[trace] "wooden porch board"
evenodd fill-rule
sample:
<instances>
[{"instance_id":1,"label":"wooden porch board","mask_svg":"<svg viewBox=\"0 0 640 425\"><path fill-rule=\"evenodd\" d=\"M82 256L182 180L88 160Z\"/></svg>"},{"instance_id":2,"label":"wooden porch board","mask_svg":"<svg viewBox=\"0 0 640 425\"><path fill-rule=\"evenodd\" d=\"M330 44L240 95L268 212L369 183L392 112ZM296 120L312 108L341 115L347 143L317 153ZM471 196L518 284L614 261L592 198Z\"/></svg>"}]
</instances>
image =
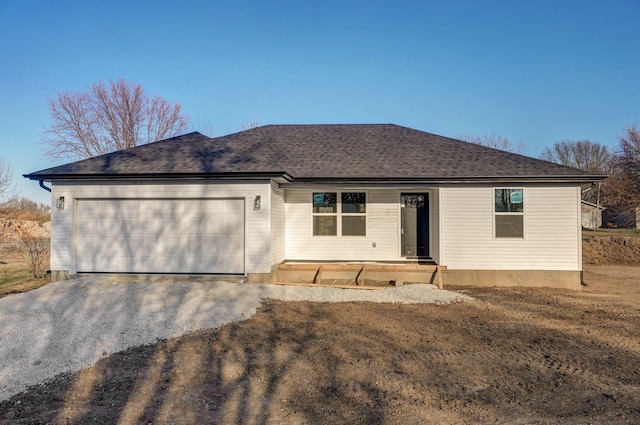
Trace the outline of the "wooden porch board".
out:
<instances>
[{"instance_id":1,"label":"wooden porch board","mask_svg":"<svg viewBox=\"0 0 640 425\"><path fill-rule=\"evenodd\" d=\"M321 267L326 270L339 271L356 271L363 267L367 270L378 271L435 271L437 267L440 270L447 270L447 266L437 265L414 264L410 263L406 264L386 264L364 263L339 264L333 263L282 263L278 265L278 269L286 271L288 270L295 271L314 271Z\"/></svg>"},{"instance_id":2,"label":"wooden porch board","mask_svg":"<svg viewBox=\"0 0 640 425\"><path fill-rule=\"evenodd\" d=\"M306 283L303 283L275 282L270 282L275 285L292 286L315 287L346 289L378 290L388 289L392 286L378 286L352 285L346 285L338 284L334 285L330 284Z\"/></svg>"},{"instance_id":3,"label":"wooden porch board","mask_svg":"<svg viewBox=\"0 0 640 425\"><path fill-rule=\"evenodd\" d=\"M278 265L278 270L291 271L314 271L319 268L323 268L327 270L338 271L356 271L361 269L363 265L356 264L352 264L314 263L282 263Z\"/></svg>"},{"instance_id":4,"label":"wooden porch board","mask_svg":"<svg viewBox=\"0 0 640 425\"><path fill-rule=\"evenodd\" d=\"M411 263L403 264L395 264L373 263L364 262L362 263L282 263L278 266L278 270L285 272L310 272L314 273L312 282L304 285L322 285L324 279L331 279L328 275L344 272L348 274L354 273L356 276L348 277L344 276L339 279L354 280L354 285L341 285L346 288L359 287L367 287L366 282L367 279L379 280L401 281L405 280L409 277L402 273L431 273L431 279L430 283L435 283L436 279L438 288L443 289L443 285L442 272L448 269L445 265L425 264L415 264ZM377 274L379 275L375 277L368 277L367 274ZM327 285L333 287L342 287L337 285Z\"/></svg>"}]
</instances>

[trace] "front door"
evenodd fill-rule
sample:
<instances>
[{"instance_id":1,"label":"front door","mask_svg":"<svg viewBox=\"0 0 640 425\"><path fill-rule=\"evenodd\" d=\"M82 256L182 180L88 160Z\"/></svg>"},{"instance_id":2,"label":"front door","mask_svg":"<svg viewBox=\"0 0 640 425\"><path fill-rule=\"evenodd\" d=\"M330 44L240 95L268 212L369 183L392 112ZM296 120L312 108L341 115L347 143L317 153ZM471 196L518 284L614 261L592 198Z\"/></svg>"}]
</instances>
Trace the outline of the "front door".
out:
<instances>
[{"instance_id":1,"label":"front door","mask_svg":"<svg viewBox=\"0 0 640 425\"><path fill-rule=\"evenodd\" d=\"M401 193L401 255L404 257L429 257L429 214L428 193Z\"/></svg>"}]
</instances>

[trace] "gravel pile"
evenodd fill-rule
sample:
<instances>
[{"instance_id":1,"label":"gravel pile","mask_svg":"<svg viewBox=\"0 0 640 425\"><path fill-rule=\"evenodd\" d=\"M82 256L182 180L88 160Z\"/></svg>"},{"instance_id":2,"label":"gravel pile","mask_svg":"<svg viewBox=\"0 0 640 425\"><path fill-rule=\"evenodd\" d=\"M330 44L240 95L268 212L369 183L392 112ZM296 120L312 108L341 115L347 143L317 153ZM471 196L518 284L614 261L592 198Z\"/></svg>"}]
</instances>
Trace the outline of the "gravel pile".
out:
<instances>
[{"instance_id":1,"label":"gravel pile","mask_svg":"<svg viewBox=\"0 0 640 425\"><path fill-rule=\"evenodd\" d=\"M296 301L331 302L450 303L470 300L468 296L438 289L432 285L412 285L375 291L271 285L254 285L223 282L203 282L188 280L171 280L122 282L110 277L89 276L50 284L31 292L0 298L0 401L7 399L33 385L46 381L61 373L77 371L90 366L105 356L136 346L153 343L160 339L180 336L195 330L215 328L225 324L250 318L265 299Z\"/></svg>"}]
</instances>

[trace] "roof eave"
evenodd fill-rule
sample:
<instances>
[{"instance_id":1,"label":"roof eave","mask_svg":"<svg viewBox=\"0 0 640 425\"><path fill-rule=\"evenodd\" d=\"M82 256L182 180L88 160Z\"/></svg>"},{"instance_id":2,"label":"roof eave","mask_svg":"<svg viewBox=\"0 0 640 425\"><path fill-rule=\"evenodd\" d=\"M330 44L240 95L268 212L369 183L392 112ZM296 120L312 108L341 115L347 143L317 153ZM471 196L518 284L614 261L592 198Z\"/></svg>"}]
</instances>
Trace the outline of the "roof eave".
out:
<instances>
[{"instance_id":1,"label":"roof eave","mask_svg":"<svg viewBox=\"0 0 640 425\"><path fill-rule=\"evenodd\" d=\"M562 175L530 176L470 176L448 177L396 177L392 178L384 177L307 177L295 178L287 172L277 172L209 173L155 173L137 174L133 173L119 174L59 174L35 173L22 175L23 177L33 180L50 182L55 181L80 181L84 180L99 181L147 180L145 181L162 180L259 180L271 179L283 184L344 184L434 184L505 183L584 183L600 181L605 179L608 175Z\"/></svg>"},{"instance_id":2,"label":"roof eave","mask_svg":"<svg viewBox=\"0 0 640 425\"><path fill-rule=\"evenodd\" d=\"M450 177L434 177L422 178L424 177L394 178L361 177L355 178L296 178L294 184L306 185L309 184L343 184L347 183L368 184L379 184L383 183L392 184L440 184L499 183L585 183L604 180L608 176L604 175L571 175L567 176L557 175L552 176L472 176Z\"/></svg>"},{"instance_id":3,"label":"roof eave","mask_svg":"<svg viewBox=\"0 0 640 425\"><path fill-rule=\"evenodd\" d=\"M146 181L169 180L268 180L272 179L280 183L286 183L292 181L294 178L285 172L249 173L246 172L242 173L170 173L136 174L132 173L122 174L39 174L35 173L22 175L24 177L33 180L50 182L57 181L120 181L129 180Z\"/></svg>"}]
</instances>

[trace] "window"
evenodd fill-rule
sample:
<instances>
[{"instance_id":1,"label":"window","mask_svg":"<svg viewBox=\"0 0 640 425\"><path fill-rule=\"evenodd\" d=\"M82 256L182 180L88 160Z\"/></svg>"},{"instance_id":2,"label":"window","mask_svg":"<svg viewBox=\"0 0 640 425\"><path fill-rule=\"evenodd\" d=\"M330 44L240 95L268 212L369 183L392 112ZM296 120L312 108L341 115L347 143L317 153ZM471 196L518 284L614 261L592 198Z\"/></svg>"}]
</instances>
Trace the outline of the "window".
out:
<instances>
[{"instance_id":1,"label":"window","mask_svg":"<svg viewBox=\"0 0 640 425\"><path fill-rule=\"evenodd\" d=\"M366 236L366 194L361 192L344 192L341 194L342 230L342 236Z\"/></svg>"},{"instance_id":2,"label":"window","mask_svg":"<svg viewBox=\"0 0 640 425\"><path fill-rule=\"evenodd\" d=\"M494 211L495 221L495 238L524 238L524 204L523 189L495 189Z\"/></svg>"},{"instance_id":3,"label":"window","mask_svg":"<svg viewBox=\"0 0 640 425\"><path fill-rule=\"evenodd\" d=\"M313 200L313 236L336 236L339 234L343 236L366 236L366 193L362 192L315 192L312 194Z\"/></svg>"},{"instance_id":4,"label":"window","mask_svg":"<svg viewBox=\"0 0 640 425\"><path fill-rule=\"evenodd\" d=\"M328 192L321 192L317 193L313 193L313 232L314 236L321 235L337 235L337 194Z\"/></svg>"}]
</instances>

